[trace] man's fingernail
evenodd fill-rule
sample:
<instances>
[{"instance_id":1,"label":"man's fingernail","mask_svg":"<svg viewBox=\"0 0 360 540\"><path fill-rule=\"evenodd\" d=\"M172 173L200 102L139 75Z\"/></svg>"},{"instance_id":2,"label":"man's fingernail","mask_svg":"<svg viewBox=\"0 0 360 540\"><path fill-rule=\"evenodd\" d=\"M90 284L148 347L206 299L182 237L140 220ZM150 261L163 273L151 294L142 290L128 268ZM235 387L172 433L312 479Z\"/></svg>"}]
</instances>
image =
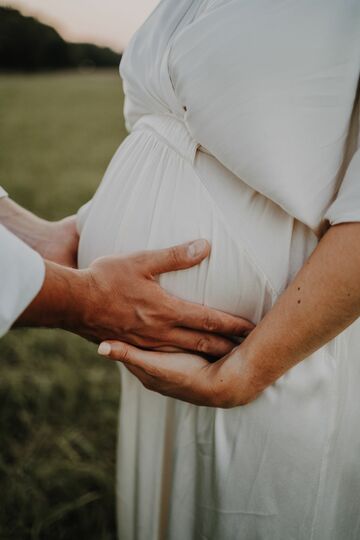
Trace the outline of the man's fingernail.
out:
<instances>
[{"instance_id":1,"label":"man's fingernail","mask_svg":"<svg viewBox=\"0 0 360 540\"><path fill-rule=\"evenodd\" d=\"M206 240L197 240L191 243L188 248L188 253L191 258L195 258L202 254L203 254L207 247L207 243Z\"/></svg>"},{"instance_id":2,"label":"man's fingernail","mask_svg":"<svg viewBox=\"0 0 360 540\"><path fill-rule=\"evenodd\" d=\"M102 342L99 347L98 350L98 354L105 356L108 356L111 352L111 346L110 344L106 342Z\"/></svg>"}]
</instances>

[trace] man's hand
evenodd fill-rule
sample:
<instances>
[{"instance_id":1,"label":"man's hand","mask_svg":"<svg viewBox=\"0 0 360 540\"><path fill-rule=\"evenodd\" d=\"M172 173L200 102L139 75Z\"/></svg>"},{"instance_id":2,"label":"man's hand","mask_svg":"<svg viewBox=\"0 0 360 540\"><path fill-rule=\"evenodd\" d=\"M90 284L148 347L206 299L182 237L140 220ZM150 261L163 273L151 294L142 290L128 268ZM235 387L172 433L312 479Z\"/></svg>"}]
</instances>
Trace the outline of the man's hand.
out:
<instances>
[{"instance_id":1,"label":"man's hand","mask_svg":"<svg viewBox=\"0 0 360 540\"><path fill-rule=\"evenodd\" d=\"M146 349L168 349L175 348L194 351L216 356L220 356L230 351L235 345L234 341L222 336L241 336L253 328L253 324L248 321L196 304L184 301L170 295L161 288L155 278L158 274L178 270L183 270L198 264L209 255L210 247L208 243L202 240L193 243L162 250L143 252L120 257L105 257L94 262L88 270L90 282L89 293L89 305L86 316L87 325L86 334L98 342L105 334L109 338L117 338Z\"/></svg>"},{"instance_id":2,"label":"man's hand","mask_svg":"<svg viewBox=\"0 0 360 540\"><path fill-rule=\"evenodd\" d=\"M251 322L204 306L180 300L164 291L154 277L165 272L185 269L198 264L209 255L210 247L206 241L200 240L192 243L161 250L144 252L123 256L104 257L95 261L87 270L74 270L47 263L45 283L39 295L19 319L16 325L29 326L48 326L64 328L96 342L111 339L117 339L147 349L183 350L194 351L216 357L225 355L236 346L233 337L245 335L255 327Z\"/></svg>"}]
</instances>

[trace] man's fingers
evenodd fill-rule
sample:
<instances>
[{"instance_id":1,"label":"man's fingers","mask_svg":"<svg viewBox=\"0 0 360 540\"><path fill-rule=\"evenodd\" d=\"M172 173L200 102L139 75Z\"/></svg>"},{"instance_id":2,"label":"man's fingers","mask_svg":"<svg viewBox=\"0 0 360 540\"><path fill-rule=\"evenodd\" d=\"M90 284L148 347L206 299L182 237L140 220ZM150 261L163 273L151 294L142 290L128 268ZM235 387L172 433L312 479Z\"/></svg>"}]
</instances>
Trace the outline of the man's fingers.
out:
<instances>
[{"instance_id":1,"label":"man's fingers","mask_svg":"<svg viewBox=\"0 0 360 540\"><path fill-rule=\"evenodd\" d=\"M221 357L226 355L238 345L238 342L221 335L189 329L184 327L173 327L166 330L161 336L161 342L159 341L160 337L153 340L150 338L144 339L143 336L137 335L126 341L132 345L147 350L163 352L194 352L213 357Z\"/></svg>"},{"instance_id":2,"label":"man's fingers","mask_svg":"<svg viewBox=\"0 0 360 540\"><path fill-rule=\"evenodd\" d=\"M198 264L210 254L210 245L206 240L201 239L188 243L179 245L164 249L152 251L145 254L144 269L148 271L153 275L189 268Z\"/></svg>"},{"instance_id":3,"label":"man's fingers","mask_svg":"<svg viewBox=\"0 0 360 540\"><path fill-rule=\"evenodd\" d=\"M180 353L184 353L184 349L179 347L171 346L159 346L157 347L152 349L152 350L162 352L169 352L174 353L172 352Z\"/></svg>"},{"instance_id":4,"label":"man's fingers","mask_svg":"<svg viewBox=\"0 0 360 540\"><path fill-rule=\"evenodd\" d=\"M189 351L200 353L213 356L220 357L227 355L237 344L223 337L206 332L202 332L194 331L183 328L176 328L168 334L167 337L171 343Z\"/></svg>"},{"instance_id":5,"label":"man's fingers","mask_svg":"<svg viewBox=\"0 0 360 540\"><path fill-rule=\"evenodd\" d=\"M218 334L237 336L246 336L255 326L252 322L240 317L237 317L221 311L212 309L205 306L176 299L176 308L179 315L180 325L185 327Z\"/></svg>"}]
</instances>

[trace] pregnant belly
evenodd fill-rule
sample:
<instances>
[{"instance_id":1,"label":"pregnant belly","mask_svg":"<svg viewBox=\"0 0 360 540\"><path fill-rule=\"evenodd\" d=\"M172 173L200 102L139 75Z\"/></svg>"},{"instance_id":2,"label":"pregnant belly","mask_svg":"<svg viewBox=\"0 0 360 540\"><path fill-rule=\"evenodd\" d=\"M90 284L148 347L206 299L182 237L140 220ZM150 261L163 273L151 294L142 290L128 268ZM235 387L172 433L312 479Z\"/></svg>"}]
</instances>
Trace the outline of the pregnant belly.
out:
<instances>
[{"instance_id":1,"label":"pregnant belly","mask_svg":"<svg viewBox=\"0 0 360 540\"><path fill-rule=\"evenodd\" d=\"M80 240L79 265L84 268L99 256L132 252L140 250L162 248L198 238L207 238L212 246L210 257L195 268L160 275L160 285L176 296L239 315L257 323L273 303L281 290L315 245L315 238L309 230L289 216L271 201L254 191L223 167L219 162L196 145L182 122L169 116L144 116L116 152L91 203L79 217Z\"/></svg>"}]
</instances>

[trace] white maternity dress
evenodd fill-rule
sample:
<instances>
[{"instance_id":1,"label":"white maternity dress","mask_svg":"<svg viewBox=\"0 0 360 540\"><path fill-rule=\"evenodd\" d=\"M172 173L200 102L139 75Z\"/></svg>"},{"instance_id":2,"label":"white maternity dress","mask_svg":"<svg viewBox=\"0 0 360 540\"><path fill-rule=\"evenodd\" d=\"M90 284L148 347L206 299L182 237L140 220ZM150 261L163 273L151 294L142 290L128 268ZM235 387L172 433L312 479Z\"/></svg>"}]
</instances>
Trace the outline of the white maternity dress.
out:
<instances>
[{"instance_id":1,"label":"white maternity dress","mask_svg":"<svg viewBox=\"0 0 360 540\"><path fill-rule=\"evenodd\" d=\"M331 224L360 220L360 153L358 147L357 87L360 68L360 0L163 0L132 39L123 57L120 70L126 95L125 118L130 133L115 154L92 201L79 212L80 246L79 262L83 268L98 256L164 247L200 237L208 238L212 246L211 256L198 267L161 276L160 285L177 296L246 317L257 323L268 311L316 245L326 218ZM360 540L360 331L358 322L283 376L250 405L229 410L198 407L161 396L144 389L135 377L121 367L121 398L119 431L117 501L120 540Z\"/></svg>"}]
</instances>

